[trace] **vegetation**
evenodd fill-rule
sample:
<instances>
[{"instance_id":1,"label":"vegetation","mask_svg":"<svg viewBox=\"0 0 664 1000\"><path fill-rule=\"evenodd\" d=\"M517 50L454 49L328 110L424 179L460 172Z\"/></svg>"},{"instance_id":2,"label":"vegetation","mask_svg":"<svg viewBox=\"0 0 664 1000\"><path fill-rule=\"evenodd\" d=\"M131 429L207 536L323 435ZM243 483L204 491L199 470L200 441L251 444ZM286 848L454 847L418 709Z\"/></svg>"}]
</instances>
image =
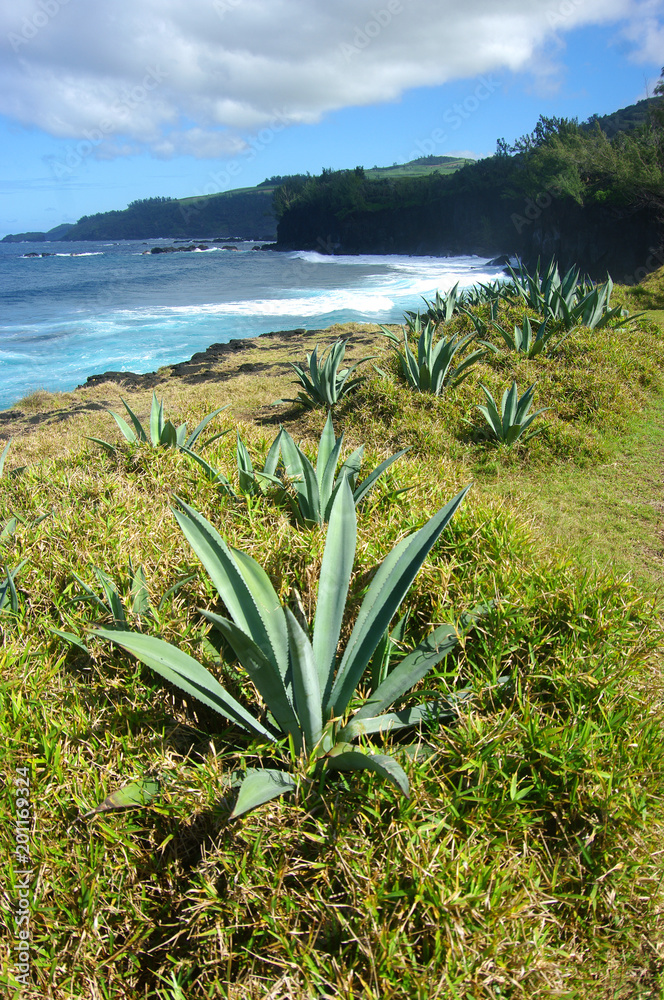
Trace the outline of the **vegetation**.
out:
<instances>
[{"instance_id":1,"label":"vegetation","mask_svg":"<svg viewBox=\"0 0 664 1000\"><path fill-rule=\"evenodd\" d=\"M124 418L113 411L109 411L113 417L123 436L131 445L148 444L154 448L162 446L178 448L193 451L199 437L209 422L227 406L217 408L200 421L196 428L188 436L186 422L176 427L170 420L165 420L163 412L163 399L160 403L153 392L148 432L143 426L141 422L124 399L122 401L129 415L132 425L128 425ZM115 452L115 446L103 440L93 437L91 439L109 451ZM229 431L223 431L208 441L210 443Z\"/></svg>"},{"instance_id":2,"label":"vegetation","mask_svg":"<svg viewBox=\"0 0 664 1000\"><path fill-rule=\"evenodd\" d=\"M361 170L325 171L290 190L288 199L275 192L275 210L279 220L278 241L282 246L317 247L320 234L325 232L331 252L379 252L494 253L517 252L532 262L542 241L533 235L547 220L541 216L554 205L550 230L554 240L565 246L568 263L580 241L573 239L582 228L593 245L611 243L603 250L614 260L626 260L625 229L634 217L633 252L648 257L653 220L662 220L662 193L664 189L664 127L661 110L662 98L658 91L643 124L626 130L604 132L599 118L580 126L576 120L541 116L534 129L511 144L500 138L495 156L469 163L448 175L436 171L420 176L381 176ZM590 254L583 264L588 271L600 253ZM623 213L621 227L615 227L615 211Z\"/></svg>"},{"instance_id":3,"label":"vegetation","mask_svg":"<svg viewBox=\"0 0 664 1000\"><path fill-rule=\"evenodd\" d=\"M488 423L490 435L500 443L510 447L519 440L526 441L537 433L538 429L531 431L527 436L525 433L538 415L546 411L542 408L529 416L529 412L534 395L534 386L529 387L519 398L516 381L513 381L510 389L504 392L499 409L490 391L484 386L479 384L486 398L486 405L478 405L478 408Z\"/></svg>"},{"instance_id":4,"label":"vegetation","mask_svg":"<svg viewBox=\"0 0 664 1000\"><path fill-rule=\"evenodd\" d=\"M393 346L404 377L412 389L438 396L445 390L458 387L469 375L471 366L484 357L485 352L480 348L475 350L453 367L454 357L471 342L474 336L439 333L437 324L429 319L422 324L420 317L416 317L408 326L402 327L403 351L399 348L400 340L392 331L383 328L383 332ZM417 354L410 348L409 333L417 338Z\"/></svg>"},{"instance_id":5,"label":"vegetation","mask_svg":"<svg viewBox=\"0 0 664 1000\"><path fill-rule=\"evenodd\" d=\"M41 876L31 881L31 968L27 999L97 995L113 1000L284 996L426 998L656 997L661 988L661 907L664 746L661 711L661 561L652 556L660 530L664 331L643 316L627 325L575 326L556 353L486 352L460 384L439 396L412 391L379 329L343 330L351 362L384 346L381 368L338 404L334 424L353 448L364 442L370 467L408 445L357 510L344 476L327 526L303 531L260 490L248 498L223 495L182 449L131 446L97 455L82 438L103 430L110 386L24 403L28 434L17 417L3 425L13 439L0 483L1 509L15 511L16 531L1 540L3 565L17 567L15 606L2 610L0 753L8 784L26 767L32 792L31 863ZM189 385L168 378L168 399L191 425L229 399L247 453L270 454L271 400L284 391L283 352L304 349L285 340L248 345L219 380ZM536 385L546 412L538 436L502 449L467 432L481 383L496 400L506 384ZM298 408L278 415L310 456L331 421L322 409ZM481 321L511 329L537 317L518 295L472 305ZM634 476L626 442L643 439L644 511L615 515ZM628 564L592 566L591 531L607 538L611 529L628 541ZM13 903L22 877L11 825L2 831L8 866L5 915L13 936ZM580 544L572 551L554 544L552 522L565 503L574 507ZM237 442L226 435L208 446L211 468L237 467ZM237 725L210 704L215 684L254 721ZM243 811L256 780L289 787L254 811ZM478 336L468 312L456 310L443 329L444 336ZM143 425L150 409L149 396L130 395L127 403ZM425 671L432 639L447 656L416 679L414 657ZM319 731L353 747L314 753ZM621 308L654 306L625 289L614 290ZM245 363L258 358L277 374L243 374ZM379 714L391 715L392 733L368 725ZM174 662L192 673L157 683ZM85 638L81 645L63 641L52 629ZM4 967L2 985L15 985L12 967ZM262 770L286 777L254 779Z\"/></svg>"},{"instance_id":6,"label":"vegetation","mask_svg":"<svg viewBox=\"0 0 664 1000\"><path fill-rule=\"evenodd\" d=\"M324 405L329 411L345 397L362 383L363 377L350 378L361 363L369 359L364 359L349 368L339 369L346 351L346 341L340 340L328 348L324 348L319 358L317 345L311 354L307 354L305 366L290 362L290 366L295 372L301 389L296 398L279 400L278 403L287 402L298 403L308 409Z\"/></svg>"}]
</instances>

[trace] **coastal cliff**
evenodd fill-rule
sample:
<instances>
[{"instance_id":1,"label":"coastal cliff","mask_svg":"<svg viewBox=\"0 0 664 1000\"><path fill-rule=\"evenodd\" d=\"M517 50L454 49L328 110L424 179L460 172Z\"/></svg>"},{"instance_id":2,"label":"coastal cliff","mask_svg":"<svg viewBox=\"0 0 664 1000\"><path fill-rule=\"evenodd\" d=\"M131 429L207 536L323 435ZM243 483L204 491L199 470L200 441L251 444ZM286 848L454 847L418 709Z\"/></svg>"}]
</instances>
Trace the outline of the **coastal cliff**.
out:
<instances>
[{"instance_id":1,"label":"coastal cliff","mask_svg":"<svg viewBox=\"0 0 664 1000\"><path fill-rule=\"evenodd\" d=\"M348 213L341 220L330 208L312 212L305 206L295 206L279 222L277 248L282 249L310 249L325 253L354 253L436 255L456 255L473 254L490 258L504 253L518 255L530 266L540 257L547 259L555 257L565 269L576 264L591 276L599 280L609 273L623 283L631 284L664 262L664 255L661 251L662 225L652 204L624 206L598 205L579 205L569 197L558 197L546 190L534 198L502 199L493 192L457 194L418 206Z\"/></svg>"}]
</instances>

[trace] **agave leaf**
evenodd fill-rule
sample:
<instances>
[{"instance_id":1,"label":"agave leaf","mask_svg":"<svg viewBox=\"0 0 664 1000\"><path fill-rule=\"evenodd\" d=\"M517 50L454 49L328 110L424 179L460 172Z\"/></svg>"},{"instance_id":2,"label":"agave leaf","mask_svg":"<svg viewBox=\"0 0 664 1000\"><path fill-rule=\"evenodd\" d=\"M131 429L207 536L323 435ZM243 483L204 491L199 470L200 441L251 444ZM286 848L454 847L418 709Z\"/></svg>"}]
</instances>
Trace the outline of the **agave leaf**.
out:
<instances>
[{"instance_id":1,"label":"agave leaf","mask_svg":"<svg viewBox=\"0 0 664 1000\"><path fill-rule=\"evenodd\" d=\"M303 520L321 524L320 495L315 470L306 456L296 444L288 432L282 430L281 443L281 451L287 476L291 479L297 495L300 512Z\"/></svg>"},{"instance_id":2,"label":"agave leaf","mask_svg":"<svg viewBox=\"0 0 664 1000\"><path fill-rule=\"evenodd\" d=\"M0 541L10 537L15 533L17 525L17 518L14 516L9 519L3 527L0 533Z\"/></svg>"},{"instance_id":3,"label":"agave leaf","mask_svg":"<svg viewBox=\"0 0 664 1000\"><path fill-rule=\"evenodd\" d=\"M374 717L353 718L338 734L338 740L350 741L361 736L380 734L384 735L404 729L419 726L422 722L431 721L453 720L458 718L458 706L469 700L474 692L469 688L456 693L448 698L427 702L411 708L391 713L384 713Z\"/></svg>"},{"instance_id":4,"label":"agave leaf","mask_svg":"<svg viewBox=\"0 0 664 1000\"><path fill-rule=\"evenodd\" d=\"M229 819L235 819L261 805L297 788L297 781L286 772L273 769L247 769L247 776L242 783L235 806Z\"/></svg>"},{"instance_id":5,"label":"agave leaf","mask_svg":"<svg viewBox=\"0 0 664 1000\"><path fill-rule=\"evenodd\" d=\"M389 466L399 458L411 449L407 448L401 450L384 461L378 466L373 471L369 476L358 485L353 494L353 498L356 505L359 504L366 494L370 491L382 474Z\"/></svg>"},{"instance_id":6,"label":"agave leaf","mask_svg":"<svg viewBox=\"0 0 664 1000\"><path fill-rule=\"evenodd\" d=\"M286 680L264 654L256 643L232 622L211 612L200 610L205 618L214 624L233 650L246 671L283 732L292 735L298 752L301 748L301 737L300 728L291 699L286 687Z\"/></svg>"},{"instance_id":7,"label":"agave leaf","mask_svg":"<svg viewBox=\"0 0 664 1000\"><path fill-rule=\"evenodd\" d=\"M159 403L153 390L150 418L150 433L152 446L157 447L161 442L161 434L163 427L163 401Z\"/></svg>"},{"instance_id":8,"label":"agave leaf","mask_svg":"<svg viewBox=\"0 0 664 1000\"><path fill-rule=\"evenodd\" d=\"M139 616L143 616L148 615L151 611L151 607L145 574L142 565L139 565L134 572L130 562L130 568L132 572L131 586L132 606L132 612Z\"/></svg>"},{"instance_id":9,"label":"agave leaf","mask_svg":"<svg viewBox=\"0 0 664 1000\"><path fill-rule=\"evenodd\" d=\"M351 772L369 770L380 775L392 784L407 797L409 797L409 785L407 776L396 760L392 756L381 754L369 754L355 748L348 750L344 749L335 753L336 746L327 757L328 765L332 770ZM340 746L345 747L347 743Z\"/></svg>"},{"instance_id":10,"label":"agave leaf","mask_svg":"<svg viewBox=\"0 0 664 1000\"><path fill-rule=\"evenodd\" d=\"M236 457L238 468L240 490L244 493L251 494L256 483L254 468L250 455L246 446L237 431L237 436Z\"/></svg>"},{"instance_id":11,"label":"agave leaf","mask_svg":"<svg viewBox=\"0 0 664 1000\"><path fill-rule=\"evenodd\" d=\"M455 626L447 624L438 627L415 647L388 675L353 717L353 721L379 715L399 698L413 687L420 680L456 646L459 638Z\"/></svg>"},{"instance_id":12,"label":"agave leaf","mask_svg":"<svg viewBox=\"0 0 664 1000\"><path fill-rule=\"evenodd\" d=\"M343 714L368 662L383 633L400 604L429 552L463 500L470 487L469 485L440 510L418 531L402 540L387 556L377 571L363 601L353 630L342 658L329 701L324 708L331 708L335 717Z\"/></svg>"},{"instance_id":13,"label":"agave leaf","mask_svg":"<svg viewBox=\"0 0 664 1000\"><path fill-rule=\"evenodd\" d=\"M4 448L0 454L0 476L2 476L5 462L11 443L12 439L10 438L7 442Z\"/></svg>"},{"instance_id":14,"label":"agave leaf","mask_svg":"<svg viewBox=\"0 0 664 1000\"><path fill-rule=\"evenodd\" d=\"M205 473L208 480L213 481L217 479L220 475L215 468L208 463L201 455L187 447L186 445L183 445L180 450L186 454L201 466Z\"/></svg>"},{"instance_id":15,"label":"agave leaf","mask_svg":"<svg viewBox=\"0 0 664 1000\"><path fill-rule=\"evenodd\" d=\"M87 436L87 440L90 440L98 444L104 448L109 454L116 455L117 453L117 448L112 444L101 439L97 438L93 436Z\"/></svg>"},{"instance_id":16,"label":"agave leaf","mask_svg":"<svg viewBox=\"0 0 664 1000\"><path fill-rule=\"evenodd\" d=\"M336 440L330 411L328 413L324 427L320 437L316 467L316 474L320 490L322 484L323 474L336 444Z\"/></svg>"},{"instance_id":17,"label":"agave leaf","mask_svg":"<svg viewBox=\"0 0 664 1000\"><path fill-rule=\"evenodd\" d=\"M319 485L319 500L320 510L325 520L329 519L329 511L334 489L336 468L343 442L343 433L334 443L327 454L324 465L321 461L321 454L320 449L316 469Z\"/></svg>"},{"instance_id":18,"label":"agave leaf","mask_svg":"<svg viewBox=\"0 0 664 1000\"><path fill-rule=\"evenodd\" d=\"M285 677L288 670L288 640L283 608L267 573L251 556L232 546L231 551L237 566L259 610L269 640L271 655L267 658L275 664L281 676Z\"/></svg>"},{"instance_id":19,"label":"agave leaf","mask_svg":"<svg viewBox=\"0 0 664 1000\"><path fill-rule=\"evenodd\" d=\"M321 692L318 677L318 672L312 647L308 637L288 607L285 612L289 638L290 658L296 711L303 731L306 750L310 754L322 738L323 724L321 705Z\"/></svg>"},{"instance_id":20,"label":"agave leaf","mask_svg":"<svg viewBox=\"0 0 664 1000\"><path fill-rule=\"evenodd\" d=\"M132 444L145 440L145 435L141 426L141 431L142 437L134 433L122 416L109 409L109 412L116 422L121 432L127 441ZM140 426L140 424L124 400L122 400L124 404L132 416Z\"/></svg>"},{"instance_id":21,"label":"agave leaf","mask_svg":"<svg viewBox=\"0 0 664 1000\"><path fill-rule=\"evenodd\" d=\"M121 625L126 626L126 619L121 597L112 578L99 568L95 568L95 573L105 594L108 608L111 612L116 623Z\"/></svg>"},{"instance_id":22,"label":"agave leaf","mask_svg":"<svg viewBox=\"0 0 664 1000\"><path fill-rule=\"evenodd\" d=\"M108 795L101 804L85 813L81 818L85 819L96 814L113 810L141 807L150 803L158 794L160 790L160 783L157 779L143 778L120 788Z\"/></svg>"},{"instance_id":23,"label":"agave leaf","mask_svg":"<svg viewBox=\"0 0 664 1000\"><path fill-rule=\"evenodd\" d=\"M224 689L208 670L183 651L156 637L130 631L95 629L92 633L120 646L166 679L242 728L274 742L274 735L257 720Z\"/></svg>"},{"instance_id":24,"label":"agave leaf","mask_svg":"<svg viewBox=\"0 0 664 1000\"><path fill-rule=\"evenodd\" d=\"M0 587L0 610L2 610L8 602L12 612L17 616L19 608L18 596L14 581L16 576L27 562L24 558L16 567L10 569L4 564L5 578ZM9 600L6 596L9 595Z\"/></svg>"},{"instance_id":25,"label":"agave leaf","mask_svg":"<svg viewBox=\"0 0 664 1000\"><path fill-rule=\"evenodd\" d=\"M216 409L205 417L201 421L184 442L184 446L189 449L193 450L196 442L202 432L211 420L221 412L231 405L226 403L226 405ZM222 431L211 440L214 440L229 432L227 431ZM210 440L208 444L212 442Z\"/></svg>"},{"instance_id":26,"label":"agave leaf","mask_svg":"<svg viewBox=\"0 0 664 1000\"><path fill-rule=\"evenodd\" d=\"M85 653L89 655L89 650L78 635L67 631L61 630L51 626L47 626L50 632L56 635L70 644L75 646Z\"/></svg>"},{"instance_id":27,"label":"agave leaf","mask_svg":"<svg viewBox=\"0 0 664 1000\"><path fill-rule=\"evenodd\" d=\"M280 456L281 438L281 429L270 448L267 455L263 472L266 476L276 476Z\"/></svg>"},{"instance_id":28,"label":"agave leaf","mask_svg":"<svg viewBox=\"0 0 664 1000\"><path fill-rule=\"evenodd\" d=\"M344 478L337 493L330 515L319 580L317 604L313 633L313 651L318 670L319 687L327 705L333 681L337 649L356 549L357 525L355 506L348 481Z\"/></svg>"},{"instance_id":29,"label":"agave leaf","mask_svg":"<svg viewBox=\"0 0 664 1000\"><path fill-rule=\"evenodd\" d=\"M182 509L173 509L176 518L185 536L203 564L236 625L254 640L268 658L272 660L275 654L271 634L272 612L257 604L257 596L249 586L249 574L246 568L251 557L244 556L241 570L236 558L227 544L219 535L211 524L197 511L176 496L176 501ZM264 571L256 564L256 574L265 576Z\"/></svg>"}]
</instances>

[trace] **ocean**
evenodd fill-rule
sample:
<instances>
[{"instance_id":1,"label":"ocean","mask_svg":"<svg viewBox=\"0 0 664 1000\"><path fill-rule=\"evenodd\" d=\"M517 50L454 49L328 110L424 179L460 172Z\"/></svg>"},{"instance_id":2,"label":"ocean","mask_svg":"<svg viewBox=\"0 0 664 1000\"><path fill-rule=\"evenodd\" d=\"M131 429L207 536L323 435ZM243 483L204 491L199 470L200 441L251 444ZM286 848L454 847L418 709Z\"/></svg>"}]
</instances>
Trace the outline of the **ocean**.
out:
<instances>
[{"instance_id":1,"label":"ocean","mask_svg":"<svg viewBox=\"0 0 664 1000\"><path fill-rule=\"evenodd\" d=\"M334 256L305 251L286 253L254 250L255 243L236 243L237 250L217 249L151 255L150 247L171 245L171 239L144 241L0 244L0 410L41 388L51 391L71 390L91 376L110 370L142 373L185 360L214 343L300 327L315 329L350 321L382 323L402 321L404 312L422 307L422 297L429 298L459 282L462 287L496 278L503 270L478 257ZM50 256L27 257L30 252Z\"/></svg>"}]
</instances>

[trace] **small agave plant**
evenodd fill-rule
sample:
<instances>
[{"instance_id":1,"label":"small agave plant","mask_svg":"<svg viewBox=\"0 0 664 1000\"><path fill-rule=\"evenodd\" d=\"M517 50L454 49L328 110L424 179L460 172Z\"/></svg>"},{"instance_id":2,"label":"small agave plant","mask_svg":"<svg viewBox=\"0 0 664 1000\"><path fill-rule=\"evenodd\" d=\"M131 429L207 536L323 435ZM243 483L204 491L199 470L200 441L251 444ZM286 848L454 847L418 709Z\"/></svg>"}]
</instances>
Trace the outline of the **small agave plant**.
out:
<instances>
[{"instance_id":1,"label":"small agave plant","mask_svg":"<svg viewBox=\"0 0 664 1000\"><path fill-rule=\"evenodd\" d=\"M129 415L132 426L121 416L113 411L109 410L125 439L131 444L149 444L154 448L165 446L192 451L200 435L210 421L229 405L216 409L201 421L191 434L187 435L187 427L186 422L176 427L170 420L165 420L163 413L163 401L158 401L155 393L153 392L149 427L147 431L124 399L122 401ZM117 450L115 446L101 439L89 437L108 451L114 454ZM207 441L208 444L229 432L224 430Z\"/></svg>"},{"instance_id":2,"label":"small agave plant","mask_svg":"<svg viewBox=\"0 0 664 1000\"><path fill-rule=\"evenodd\" d=\"M468 377L470 367L486 356L486 351L477 348L459 362L455 364L455 356L470 343L474 335L446 335L442 332L436 341L438 326L429 320L422 324L420 316L416 316L414 320L402 328L403 350L399 337L385 327L381 327L383 333L390 341L399 361L403 375L410 387L416 391L440 396L446 389L458 386ZM417 338L416 352L412 349L408 333Z\"/></svg>"},{"instance_id":3,"label":"small agave plant","mask_svg":"<svg viewBox=\"0 0 664 1000\"><path fill-rule=\"evenodd\" d=\"M337 472L344 436L336 438L330 412L328 414L319 443L315 466L287 431L282 427L269 450L262 470L255 468L247 448L238 433L236 456L240 492L248 496L264 495L272 491L276 502L288 507L296 522L304 526L322 525L328 521L332 505L345 477L349 480L356 505L360 503L391 464L409 450L403 449L386 459L358 484L364 450L363 445L356 449L342 464ZM231 483L225 475L214 468L202 456L183 448L204 470L211 481L218 484L224 494L235 497Z\"/></svg>"},{"instance_id":4,"label":"small agave plant","mask_svg":"<svg viewBox=\"0 0 664 1000\"><path fill-rule=\"evenodd\" d=\"M363 445L358 448L345 460L336 474L344 436L336 438L330 413L329 413L320 439L315 468L288 432L282 429L278 437L285 472L294 490L294 497L288 496L294 519L307 526L321 525L328 521L336 497L345 478L349 481L353 494L353 500L356 507L375 485L380 477L392 463L405 454L408 449L403 449L383 461L365 479L358 483L364 450Z\"/></svg>"},{"instance_id":5,"label":"small agave plant","mask_svg":"<svg viewBox=\"0 0 664 1000\"><path fill-rule=\"evenodd\" d=\"M486 399L486 404L477 407L488 422L488 432L491 437L509 447L521 439L525 442L538 433L539 427L527 434L525 433L539 414L545 413L547 408L541 409L529 415L529 411L532 404L535 386L531 386L519 397L516 383L514 380L511 387L503 393L500 410L488 388L480 384Z\"/></svg>"},{"instance_id":6,"label":"small agave plant","mask_svg":"<svg viewBox=\"0 0 664 1000\"><path fill-rule=\"evenodd\" d=\"M301 390L295 398L279 399L274 405L285 402L298 403L308 410L324 406L329 410L364 381L362 376L350 378L360 365L372 359L365 358L348 368L339 369L346 351L347 340L340 340L324 350L318 357L318 344L311 354L307 354L305 366L289 362L297 377L295 384L300 386Z\"/></svg>"},{"instance_id":7,"label":"small agave plant","mask_svg":"<svg viewBox=\"0 0 664 1000\"><path fill-rule=\"evenodd\" d=\"M460 632L454 624L440 625L385 675L361 706L352 703L373 656L423 562L462 501L469 486L434 515L421 529L403 539L380 564L368 589L343 652L337 655L356 547L357 521L350 484L345 477L333 503L323 556L313 630L281 603L266 572L249 555L230 547L202 515L179 499L173 514L216 587L229 617L203 610L202 614L222 635L253 682L268 710L264 721L233 698L207 669L180 649L154 636L118 629L97 629L94 634L123 648L168 680L259 739L273 745L280 767L247 769L232 815L236 817L268 801L296 789L301 781L317 775L322 781L328 771L374 771L408 795L409 781L398 760L366 744L367 738L455 714L455 707L467 692L397 711L387 711L456 646Z\"/></svg>"}]
</instances>

